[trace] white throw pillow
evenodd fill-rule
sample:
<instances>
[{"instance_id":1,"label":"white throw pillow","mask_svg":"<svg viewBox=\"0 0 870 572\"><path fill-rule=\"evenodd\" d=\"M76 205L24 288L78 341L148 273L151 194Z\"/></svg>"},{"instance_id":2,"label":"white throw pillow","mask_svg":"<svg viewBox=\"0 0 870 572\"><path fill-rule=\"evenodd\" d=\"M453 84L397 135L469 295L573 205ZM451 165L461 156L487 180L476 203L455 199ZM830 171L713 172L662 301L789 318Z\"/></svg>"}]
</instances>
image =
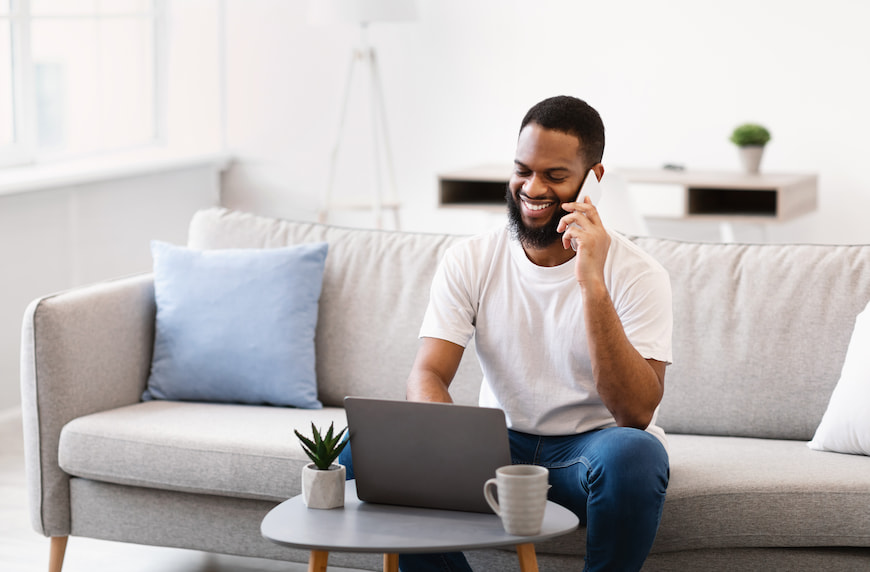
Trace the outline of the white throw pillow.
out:
<instances>
[{"instance_id":1,"label":"white throw pillow","mask_svg":"<svg viewBox=\"0 0 870 572\"><path fill-rule=\"evenodd\" d=\"M866 455L870 455L870 375L870 317L870 302L858 316L847 351L839 381L832 394L826 411L812 439L808 444L811 449Z\"/></svg>"}]
</instances>

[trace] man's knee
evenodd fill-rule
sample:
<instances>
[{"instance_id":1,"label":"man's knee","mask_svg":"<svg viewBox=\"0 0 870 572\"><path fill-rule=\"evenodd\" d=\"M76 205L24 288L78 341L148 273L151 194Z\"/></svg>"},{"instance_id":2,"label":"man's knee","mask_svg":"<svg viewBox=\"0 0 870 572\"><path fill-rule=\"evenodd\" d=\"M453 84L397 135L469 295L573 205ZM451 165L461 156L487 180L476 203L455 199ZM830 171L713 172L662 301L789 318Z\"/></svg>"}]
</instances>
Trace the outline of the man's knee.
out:
<instances>
[{"instance_id":1,"label":"man's knee","mask_svg":"<svg viewBox=\"0 0 870 572\"><path fill-rule=\"evenodd\" d=\"M627 491L664 493L667 487L669 476L668 455L662 443L653 435L645 431L629 428L614 428L603 430L609 432L603 445L598 451L598 460L593 469L593 479L605 481L610 485Z\"/></svg>"}]
</instances>

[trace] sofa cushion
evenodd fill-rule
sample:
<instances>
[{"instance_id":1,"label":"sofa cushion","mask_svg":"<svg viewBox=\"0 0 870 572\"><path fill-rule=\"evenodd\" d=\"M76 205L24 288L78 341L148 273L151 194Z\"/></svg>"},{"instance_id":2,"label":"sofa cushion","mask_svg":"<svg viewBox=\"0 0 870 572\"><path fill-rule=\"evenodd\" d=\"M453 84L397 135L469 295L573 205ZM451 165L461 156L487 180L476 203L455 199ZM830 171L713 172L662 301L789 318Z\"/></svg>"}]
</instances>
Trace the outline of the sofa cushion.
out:
<instances>
[{"instance_id":1,"label":"sofa cushion","mask_svg":"<svg viewBox=\"0 0 870 572\"><path fill-rule=\"evenodd\" d=\"M870 302L858 316L849 345L839 381L833 392L827 409L813 439L809 444L810 448L845 453L870 455L870 351Z\"/></svg>"},{"instance_id":2,"label":"sofa cushion","mask_svg":"<svg viewBox=\"0 0 870 572\"><path fill-rule=\"evenodd\" d=\"M152 247L154 262L154 285L157 310L154 349L150 379L142 398L215 402L230 402L318 408L314 340L323 271L328 245L320 243L268 250L238 249L198 251L154 241Z\"/></svg>"},{"instance_id":3,"label":"sofa cushion","mask_svg":"<svg viewBox=\"0 0 870 572\"><path fill-rule=\"evenodd\" d=\"M671 478L661 529L656 541L657 551L707 547L792 546L870 546L870 494L866 476L870 471L870 458L823 453L807 448L805 442L784 440L673 435L669 439L671 462Z\"/></svg>"},{"instance_id":4,"label":"sofa cushion","mask_svg":"<svg viewBox=\"0 0 870 572\"><path fill-rule=\"evenodd\" d=\"M61 433L59 448L59 466L73 476L125 485L227 496L280 501L300 493L301 468L309 462L293 432L295 428L302 432L309 431L311 422L323 428L333 422L338 429L346 426L345 410L334 408L310 410L244 405L150 401L77 418L65 425Z\"/></svg>"},{"instance_id":5,"label":"sofa cushion","mask_svg":"<svg viewBox=\"0 0 870 572\"><path fill-rule=\"evenodd\" d=\"M867 475L870 471L870 457L824 453L807 448L805 442L795 441L710 436L669 435L670 479L660 527L652 549L653 553L688 550L728 548L837 546L870 546L870 491L867 487ZM578 554L584 541L585 528L578 533L559 538L536 546L538 553Z\"/></svg>"},{"instance_id":6,"label":"sofa cushion","mask_svg":"<svg viewBox=\"0 0 870 572\"><path fill-rule=\"evenodd\" d=\"M831 454L808 449L805 442L725 437L671 435L669 441L671 476L661 524L653 552L707 548L781 546L870 546L870 493L865 484L870 468L870 457ZM323 428L333 421L338 429L346 425L344 410L336 407L305 411L273 407L152 401L85 416L66 424L61 435L59 451L60 467L71 475L120 484L181 491L279 501L299 493L301 467L308 462L292 430L306 431L312 422ZM585 529L538 547L541 552L582 554Z\"/></svg>"},{"instance_id":7,"label":"sofa cushion","mask_svg":"<svg viewBox=\"0 0 870 572\"><path fill-rule=\"evenodd\" d=\"M191 221L188 246L199 249L250 248L273 248L313 242L329 242L329 255L326 261L316 335L316 352L319 398L326 406L342 406L344 397L348 395L399 399L405 398L405 384L418 348L418 336L427 304L432 277L445 250L463 237L433 234L345 228L311 223L282 220L219 208L198 211ZM476 405L482 375L474 347L470 343L450 390L456 402Z\"/></svg>"},{"instance_id":8,"label":"sofa cushion","mask_svg":"<svg viewBox=\"0 0 870 572\"><path fill-rule=\"evenodd\" d=\"M870 246L710 244L637 237L636 242L659 261L671 275L674 311L673 364L668 367L658 424L669 433L677 433L810 440L821 419L840 374L855 318L870 298Z\"/></svg>"}]
</instances>

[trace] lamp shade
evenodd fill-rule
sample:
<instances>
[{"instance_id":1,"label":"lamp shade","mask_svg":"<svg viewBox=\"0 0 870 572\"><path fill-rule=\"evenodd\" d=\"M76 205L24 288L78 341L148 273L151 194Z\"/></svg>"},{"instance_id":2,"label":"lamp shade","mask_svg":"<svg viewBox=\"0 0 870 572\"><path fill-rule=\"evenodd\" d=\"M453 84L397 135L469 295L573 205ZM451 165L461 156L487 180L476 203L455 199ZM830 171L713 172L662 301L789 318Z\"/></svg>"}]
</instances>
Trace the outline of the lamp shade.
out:
<instances>
[{"instance_id":1,"label":"lamp shade","mask_svg":"<svg viewBox=\"0 0 870 572\"><path fill-rule=\"evenodd\" d=\"M308 13L308 23L313 24L323 24L337 22L369 23L379 21L404 21L416 19L416 11L415 0L309 0Z\"/></svg>"}]
</instances>

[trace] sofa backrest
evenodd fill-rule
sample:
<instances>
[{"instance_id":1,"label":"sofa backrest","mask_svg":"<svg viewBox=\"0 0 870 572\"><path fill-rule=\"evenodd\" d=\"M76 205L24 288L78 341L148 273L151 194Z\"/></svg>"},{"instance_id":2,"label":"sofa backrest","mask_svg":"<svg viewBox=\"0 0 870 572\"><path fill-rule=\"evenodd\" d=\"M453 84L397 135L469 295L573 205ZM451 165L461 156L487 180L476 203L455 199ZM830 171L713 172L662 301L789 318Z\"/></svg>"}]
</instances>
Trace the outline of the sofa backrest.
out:
<instances>
[{"instance_id":1,"label":"sofa backrest","mask_svg":"<svg viewBox=\"0 0 870 572\"><path fill-rule=\"evenodd\" d=\"M870 299L870 246L706 244L651 238L635 238L636 243L653 255L670 273L674 306L673 364L668 367L659 423L667 432L810 440L820 420L839 377L856 317Z\"/></svg>"},{"instance_id":2,"label":"sofa backrest","mask_svg":"<svg viewBox=\"0 0 870 572\"><path fill-rule=\"evenodd\" d=\"M319 399L327 406L341 406L344 397L349 395L398 399L405 398L405 383L417 351L419 330L428 301L430 284L440 258L448 247L461 238L456 236L390 231L351 229L325 225L275 219L218 208L197 212L191 221L188 246L199 249L240 248L276 248L295 244L324 241L329 243L319 310L315 344ZM457 403L476 404L482 375L472 343L466 351L450 391Z\"/></svg>"},{"instance_id":3,"label":"sofa backrest","mask_svg":"<svg viewBox=\"0 0 870 572\"><path fill-rule=\"evenodd\" d=\"M659 423L667 432L809 440L815 431L838 379L856 317L870 299L870 246L762 245L695 243L636 236L634 241L661 262L670 274L674 300L674 363L668 367ZM428 300L431 278L446 249L463 237L446 235L355 229L281 220L217 208L198 212L191 222L189 244L193 248L271 248L306 242L329 242L316 339L319 396L325 405L340 406L346 394L403 399L406 379L418 347L418 332ZM457 402L475 404L482 376L472 341L450 391Z\"/></svg>"}]
</instances>

